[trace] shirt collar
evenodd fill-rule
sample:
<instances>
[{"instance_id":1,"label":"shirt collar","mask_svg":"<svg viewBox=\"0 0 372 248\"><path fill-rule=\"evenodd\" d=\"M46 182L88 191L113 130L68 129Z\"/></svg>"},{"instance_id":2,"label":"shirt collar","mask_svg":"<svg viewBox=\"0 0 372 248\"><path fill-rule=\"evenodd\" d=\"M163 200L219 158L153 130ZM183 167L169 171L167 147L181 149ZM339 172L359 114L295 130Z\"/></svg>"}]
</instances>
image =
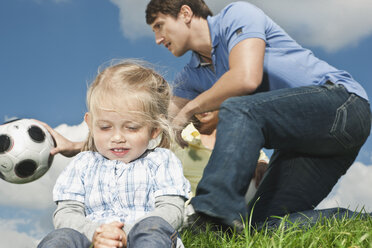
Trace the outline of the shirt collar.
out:
<instances>
[{"instance_id":1,"label":"shirt collar","mask_svg":"<svg viewBox=\"0 0 372 248\"><path fill-rule=\"evenodd\" d=\"M207 62L202 62L202 60L199 54L195 52L192 52L192 55L190 60L189 65L190 66L194 68L197 68L201 66L208 66L212 64Z\"/></svg>"},{"instance_id":2,"label":"shirt collar","mask_svg":"<svg viewBox=\"0 0 372 248\"><path fill-rule=\"evenodd\" d=\"M189 64L191 67L196 68L200 66L201 64L200 57L198 53L194 52L192 52L192 54Z\"/></svg>"}]
</instances>

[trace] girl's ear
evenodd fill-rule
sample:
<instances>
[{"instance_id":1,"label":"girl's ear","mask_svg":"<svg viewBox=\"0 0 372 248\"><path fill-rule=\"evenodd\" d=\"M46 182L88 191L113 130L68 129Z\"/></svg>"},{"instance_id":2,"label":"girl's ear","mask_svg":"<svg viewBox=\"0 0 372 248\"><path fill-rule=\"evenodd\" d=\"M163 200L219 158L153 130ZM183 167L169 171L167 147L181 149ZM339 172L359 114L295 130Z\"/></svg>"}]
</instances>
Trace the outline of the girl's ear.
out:
<instances>
[{"instance_id":1,"label":"girl's ear","mask_svg":"<svg viewBox=\"0 0 372 248\"><path fill-rule=\"evenodd\" d=\"M150 134L151 139L156 139L159 135L161 133L161 129L159 128L153 128L151 132L151 136Z\"/></svg>"},{"instance_id":2,"label":"girl's ear","mask_svg":"<svg viewBox=\"0 0 372 248\"><path fill-rule=\"evenodd\" d=\"M92 125L91 127L92 124L91 115L88 111L87 113L85 113L84 117L84 121L85 121L87 125L90 130L92 129Z\"/></svg>"},{"instance_id":3,"label":"girl's ear","mask_svg":"<svg viewBox=\"0 0 372 248\"><path fill-rule=\"evenodd\" d=\"M150 138L147 148L149 150L155 149L161 142L162 139L161 130L160 128L154 128L150 136L151 140Z\"/></svg>"}]
</instances>

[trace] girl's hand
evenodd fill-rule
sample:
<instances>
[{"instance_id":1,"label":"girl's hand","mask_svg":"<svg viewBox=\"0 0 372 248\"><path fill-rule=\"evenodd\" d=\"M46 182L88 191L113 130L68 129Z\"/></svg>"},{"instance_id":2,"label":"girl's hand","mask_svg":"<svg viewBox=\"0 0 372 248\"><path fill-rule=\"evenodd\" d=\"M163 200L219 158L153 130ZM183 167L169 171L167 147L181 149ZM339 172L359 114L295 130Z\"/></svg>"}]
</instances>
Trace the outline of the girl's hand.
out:
<instances>
[{"instance_id":1,"label":"girl's hand","mask_svg":"<svg viewBox=\"0 0 372 248\"><path fill-rule=\"evenodd\" d=\"M127 238L125 233L122 229L124 225L124 223L118 222L115 221L110 223L101 225L94 233L92 242L94 247L97 248L113 248L111 247L123 248L127 247Z\"/></svg>"},{"instance_id":2,"label":"girl's hand","mask_svg":"<svg viewBox=\"0 0 372 248\"><path fill-rule=\"evenodd\" d=\"M84 142L73 142L67 139L53 129L47 124L38 120L35 120L47 129L54 139L57 146L53 148L50 153L52 155L58 154L59 153L67 157L72 157L76 155L76 154L80 152L84 144Z\"/></svg>"}]
</instances>

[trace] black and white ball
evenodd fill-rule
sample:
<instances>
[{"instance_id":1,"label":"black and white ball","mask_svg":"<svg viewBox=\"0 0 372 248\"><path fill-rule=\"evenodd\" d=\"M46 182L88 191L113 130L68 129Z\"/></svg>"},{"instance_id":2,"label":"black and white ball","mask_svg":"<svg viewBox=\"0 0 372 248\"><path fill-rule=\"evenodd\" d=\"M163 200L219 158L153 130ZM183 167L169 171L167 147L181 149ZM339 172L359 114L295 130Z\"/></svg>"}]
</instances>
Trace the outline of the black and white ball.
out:
<instances>
[{"instance_id":1,"label":"black and white ball","mask_svg":"<svg viewBox=\"0 0 372 248\"><path fill-rule=\"evenodd\" d=\"M36 180L45 174L51 166L54 157L50 155L50 151L54 146L54 140L48 131L41 125L35 121L30 119L19 119L0 125L0 177L6 181L18 184L27 183Z\"/></svg>"}]
</instances>

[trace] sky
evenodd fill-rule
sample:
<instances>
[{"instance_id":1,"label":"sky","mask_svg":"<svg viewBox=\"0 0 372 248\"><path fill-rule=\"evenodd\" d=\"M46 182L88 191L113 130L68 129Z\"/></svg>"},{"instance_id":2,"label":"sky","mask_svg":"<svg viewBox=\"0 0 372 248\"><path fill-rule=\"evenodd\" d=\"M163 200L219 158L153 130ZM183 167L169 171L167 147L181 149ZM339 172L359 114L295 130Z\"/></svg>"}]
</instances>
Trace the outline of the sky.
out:
<instances>
[{"instance_id":1,"label":"sky","mask_svg":"<svg viewBox=\"0 0 372 248\"><path fill-rule=\"evenodd\" d=\"M176 72L180 70L190 57L189 53L177 59L164 48L155 44L152 31L145 23L144 11L148 0L1 0L0 8L0 122L15 118L34 118L46 122L70 140L85 140L87 129L82 119L85 112L85 96L87 87L96 75L98 67L112 59L135 58L152 62L170 83ZM317 56L338 68L350 72L365 88L370 97L372 96L372 77L370 73L372 66L372 2L368 0L252 0L251 3L256 4L303 46L312 50ZM0 247L27 248L36 246L40 239L53 229L52 216L55 206L52 200L52 189L55 181L61 171L68 163L69 159L57 154L50 170L40 179L24 185L17 185L0 180ZM358 210L363 207L372 213L372 166L372 137L365 144L355 162L344 177L342 177L331 193L317 208L324 208L338 206ZM205 0L215 14L230 1L219 0Z\"/></svg>"}]
</instances>

